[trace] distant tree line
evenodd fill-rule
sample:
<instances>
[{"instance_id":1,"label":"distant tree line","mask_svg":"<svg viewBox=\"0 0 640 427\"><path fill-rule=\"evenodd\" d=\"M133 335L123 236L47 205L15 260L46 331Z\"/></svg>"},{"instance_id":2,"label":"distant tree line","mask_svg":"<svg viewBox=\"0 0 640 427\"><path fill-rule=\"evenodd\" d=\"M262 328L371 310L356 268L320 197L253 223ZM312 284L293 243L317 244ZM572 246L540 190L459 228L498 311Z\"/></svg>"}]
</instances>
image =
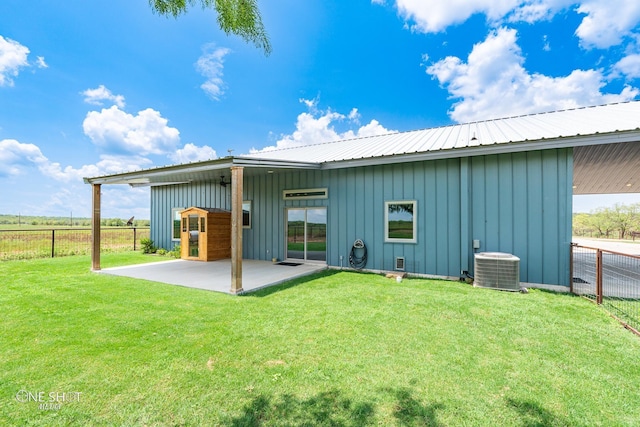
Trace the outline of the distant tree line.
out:
<instances>
[{"instance_id":1,"label":"distant tree line","mask_svg":"<svg viewBox=\"0 0 640 427\"><path fill-rule=\"evenodd\" d=\"M0 225L18 227L23 226L58 227L91 227L91 218L75 217L32 216L26 215L12 215L0 214ZM124 220L119 218L101 218L101 225L107 227L113 227L126 226L128 220ZM133 227L148 227L150 224L150 220L133 220Z\"/></svg>"},{"instance_id":2,"label":"distant tree line","mask_svg":"<svg viewBox=\"0 0 640 427\"><path fill-rule=\"evenodd\" d=\"M578 213L573 215L573 234L577 236L582 236L627 239L640 237L640 203L630 204L632 205L617 204L611 208L601 207L589 213Z\"/></svg>"}]
</instances>

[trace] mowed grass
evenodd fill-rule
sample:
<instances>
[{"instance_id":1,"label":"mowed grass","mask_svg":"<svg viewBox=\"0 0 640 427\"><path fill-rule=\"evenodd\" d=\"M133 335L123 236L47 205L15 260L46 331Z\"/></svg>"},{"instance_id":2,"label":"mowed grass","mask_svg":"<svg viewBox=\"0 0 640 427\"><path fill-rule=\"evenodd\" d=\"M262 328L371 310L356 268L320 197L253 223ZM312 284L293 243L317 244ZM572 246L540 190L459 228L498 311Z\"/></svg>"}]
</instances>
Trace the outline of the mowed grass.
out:
<instances>
[{"instance_id":1,"label":"mowed grass","mask_svg":"<svg viewBox=\"0 0 640 427\"><path fill-rule=\"evenodd\" d=\"M638 425L640 418L640 341L600 309L581 298L533 290L528 295L473 288L463 283L416 279L398 282L376 275L331 271L245 296L233 296L88 272L90 263L86 256L0 263L0 425L235 426L369 425L434 426L535 426ZM104 254L103 267L149 260L139 254ZM38 392L48 400L50 393L68 393L57 410L39 409Z\"/></svg>"}]
</instances>

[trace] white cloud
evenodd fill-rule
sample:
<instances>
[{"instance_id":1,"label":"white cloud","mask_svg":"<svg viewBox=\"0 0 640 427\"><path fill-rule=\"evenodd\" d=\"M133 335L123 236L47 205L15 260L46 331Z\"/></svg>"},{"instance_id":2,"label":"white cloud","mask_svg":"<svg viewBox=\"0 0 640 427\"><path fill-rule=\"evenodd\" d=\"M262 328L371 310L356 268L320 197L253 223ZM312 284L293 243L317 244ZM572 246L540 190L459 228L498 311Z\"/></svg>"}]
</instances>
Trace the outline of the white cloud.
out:
<instances>
[{"instance_id":1,"label":"white cloud","mask_svg":"<svg viewBox=\"0 0 640 427\"><path fill-rule=\"evenodd\" d=\"M117 173L136 170L151 166L152 161L146 158L139 156L119 156L101 155L100 160L96 164L84 165L79 168L75 168L71 166L62 167L59 162L51 162L47 159L38 165L40 171L45 175L62 182L79 181L86 177L91 177Z\"/></svg>"},{"instance_id":2,"label":"white cloud","mask_svg":"<svg viewBox=\"0 0 640 427\"><path fill-rule=\"evenodd\" d=\"M36 62L36 66L39 68L48 68L48 65L45 60L44 57L40 56L37 56Z\"/></svg>"},{"instance_id":3,"label":"white cloud","mask_svg":"<svg viewBox=\"0 0 640 427\"><path fill-rule=\"evenodd\" d=\"M89 112L83 123L84 133L91 139L93 143L101 147L110 153L119 154L130 154L142 156L153 154L167 154L175 151L179 143L179 131L167 125L168 120L162 117L158 111L148 108L139 112L135 116L121 110L115 105L107 109Z\"/></svg>"},{"instance_id":4,"label":"white cloud","mask_svg":"<svg viewBox=\"0 0 640 427\"><path fill-rule=\"evenodd\" d=\"M14 86L13 77L16 77L19 73L19 69L29 66L27 59L29 52L30 52L28 48L13 40L0 36L0 86Z\"/></svg>"},{"instance_id":5,"label":"white cloud","mask_svg":"<svg viewBox=\"0 0 640 427\"><path fill-rule=\"evenodd\" d=\"M252 153L300 146L346 139L392 133L398 131L386 129L376 120L372 120L367 124L355 130L350 129L342 132L336 130L334 125L346 119L356 124L360 117L360 115L355 107L347 116L330 110L322 111L317 109L317 99L313 100L300 99L307 106L310 112L304 112L298 115L296 125L296 129L291 135L282 135L275 145L266 147L261 150L251 149Z\"/></svg>"},{"instance_id":6,"label":"white cloud","mask_svg":"<svg viewBox=\"0 0 640 427\"><path fill-rule=\"evenodd\" d=\"M516 42L516 30L501 28L489 34L485 41L475 45L466 62L454 56L447 57L426 68L426 72L438 80L441 85L446 88L454 99L459 99L450 113L451 118L459 122L467 122L475 120L524 114L612 102L631 100L639 94L638 90L626 86L620 94L605 94L600 91L605 84L605 77L600 70L575 70L566 77L550 77L536 73L530 74L523 68L524 60L520 48Z\"/></svg>"},{"instance_id":7,"label":"white cloud","mask_svg":"<svg viewBox=\"0 0 640 427\"><path fill-rule=\"evenodd\" d=\"M410 26L413 31L428 33L434 33L444 31L447 27L464 22L473 15L479 13L485 14L491 20L497 20L503 17L518 6L520 0L433 0L429 1L419 0L396 0L396 6L399 13L407 22L411 22Z\"/></svg>"},{"instance_id":8,"label":"white cloud","mask_svg":"<svg viewBox=\"0 0 640 427\"><path fill-rule=\"evenodd\" d=\"M75 168L71 166L62 167L60 163L50 161L36 144L22 143L13 139L0 140L0 177L13 176L24 174L31 168L36 168L44 175L57 181L64 182L80 181L85 177L96 176L134 170L149 166L152 162L148 159L138 156L116 156L104 155L100 157L101 161L91 165L84 165L79 168Z\"/></svg>"},{"instance_id":9,"label":"white cloud","mask_svg":"<svg viewBox=\"0 0 640 427\"><path fill-rule=\"evenodd\" d=\"M357 108L352 108L352 109L347 117L351 121L358 123L361 116L360 115Z\"/></svg>"},{"instance_id":10,"label":"white cloud","mask_svg":"<svg viewBox=\"0 0 640 427\"><path fill-rule=\"evenodd\" d=\"M197 146L191 143L187 143L183 148L176 150L176 152L168 155L171 160L177 163L186 163L207 160L218 158L215 150L208 146Z\"/></svg>"},{"instance_id":11,"label":"white cloud","mask_svg":"<svg viewBox=\"0 0 640 427\"><path fill-rule=\"evenodd\" d=\"M317 98L311 99L312 100L300 98L299 101L300 102L306 105L310 112L316 112L317 110L317 106L319 102L319 97L315 97Z\"/></svg>"},{"instance_id":12,"label":"white cloud","mask_svg":"<svg viewBox=\"0 0 640 427\"><path fill-rule=\"evenodd\" d=\"M367 137L386 134L393 133L397 132L397 130L391 130L387 129L383 126L376 120L372 119L369 123L365 125L360 127L354 135L354 137Z\"/></svg>"},{"instance_id":13,"label":"white cloud","mask_svg":"<svg viewBox=\"0 0 640 427\"><path fill-rule=\"evenodd\" d=\"M46 160L39 147L33 144L25 144L13 139L0 140L0 177L18 175L24 172L25 167L40 163Z\"/></svg>"},{"instance_id":14,"label":"white cloud","mask_svg":"<svg viewBox=\"0 0 640 427\"><path fill-rule=\"evenodd\" d=\"M218 48L215 44L211 43L204 46L202 55L195 64L197 71L201 73L207 80L200 86L213 100L219 100L224 93L224 83L222 79L223 73L224 57L232 51L226 48Z\"/></svg>"},{"instance_id":15,"label":"white cloud","mask_svg":"<svg viewBox=\"0 0 640 427\"><path fill-rule=\"evenodd\" d=\"M584 0L577 9L578 13L586 14L576 31L576 35L581 39L581 44L586 47L594 47L604 49L621 43L623 38L631 35L633 29L640 21L640 3L636 0Z\"/></svg>"},{"instance_id":16,"label":"white cloud","mask_svg":"<svg viewBox=\"0 0 640 427\"><path fill-rule=\"evenodd\" d=\"M630 79L636 78L640 78L640 54L630 54L619 61L614 67L614 71L620 73L624 75Z\"/></svg>"},{"instance_id":17,"label":"white cloud","mask_svg":"<svg viewBox=\"0 0 640 427\"><path fill-rule=\"evenodd\" d=\"M123 95L115 95L108 89L103 85L99 85L99 87L92 89L88 89L80 93L85 97L84 101L89 104L103 106L106 100L120 108L125 108L125 99Z\"/></svg>"},{"instance_id":18,"label":"white cloud","mask_svg":"<svg viewBox=\"0 0 640 427\"><path fill-rule=\"evenodd\" d=\"M505 19L511 22L524 22L532 24L533 23L545 20L550 20L553 16L559 12L567 9L571 6L577 3L575 0L529 0L525 1L519 1L513 2L517 4L505 17Z\"/></svg>"},{"instance_id":19,"label":"white cloud","mask_svg":"<svg viewBox=\"0 0 640 427\"><path fill-rule=\"evenodd\" d=\"M543 20L549 20L558 13L572 8L579 13L585 15L576 32L581 41L581 45L586 48L607 48L621 43L625 37L632 35L632 31L640 21L640 2L635 0L458 0L396 0L395 4L399 14L407 23L412 30L425 33L435 33L445 31L448 27L465 22L474 14L484 14L490 24L497 27L507 22L522 22L533 23ZM373 2L381 5L382 1L374 0Z\"/></svg>"}]
</instances>

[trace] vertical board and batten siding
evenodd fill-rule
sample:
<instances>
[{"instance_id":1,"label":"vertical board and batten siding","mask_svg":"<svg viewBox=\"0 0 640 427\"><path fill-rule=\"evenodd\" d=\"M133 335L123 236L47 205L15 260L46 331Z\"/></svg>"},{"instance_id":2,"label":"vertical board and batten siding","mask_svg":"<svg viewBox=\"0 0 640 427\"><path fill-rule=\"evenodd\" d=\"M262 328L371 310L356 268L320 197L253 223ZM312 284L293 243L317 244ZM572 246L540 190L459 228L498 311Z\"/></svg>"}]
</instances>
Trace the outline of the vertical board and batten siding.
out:
<instances>
[{"instance_id":1,"label":"vertical board and batten siding","mask_svg":"<svg viewBox=\"0 0 640 427\"><path fill-rule=\"evenodd\" d=\"M393 270L396 257L405 257L407 272L448 276L458 276L460 269L459 159L446 160L319 171L278 172L271 174L245 176L244 199L253 201L252 228L244 231L243 250L245 258L267 260L275 257L282 260L285 256L285 239L286 209L298 207L327 207L327 263L332 266L349 266L348 258L354 241L361 238L367 246L368 255L367 269L382 270ZM385 200L417 200L417 243L384 243L384 218ZM282 190L328 187L328 199L283 201Z\"/></svg>"},{"instance_id":2,"label":"vertical board and batten siding","mask_svg":"<svg viewBox=\"0 0 640 427\"><path fill-rule=\"evenodd\" d=\"M244 185L243 200L252 202L251 228L243 230L243 257L248 259L269 260L273 258L283 259L285 255L286 215L286 208L307 207L327 207L327 200L283 200L283 190L294 189L328 187L319 171L293 171L295 172L277 173L245 176Z\"/></svg>"},{"instance_id":3,"label":"vertical board and batten siding","mask_svg":"<svg viewBox=\"0 0 640 427\"><path fill-rule=\"evenodd\" d=\"M171 209L176 208L185 208L194 207L230 209L230 186L223 187L216 183L194 183L152 187L150 200L151 204L151 238L159 248L171 249L180 241L171 239L172 227Z\"/></svg>"},{"instance_id":4,"label":"vertical board and batten siding","mask_svg":"<svg viewBox=\"0 0 640 427\"><path fill-rule=\"evenodd\" d=\"M572 149L549 150L328 170L302 170L244 175L244 200L252 201L251 228L243 230L243 258L260 260L284 259L286 250L286 209L297 207L327 207L327 264L348 267L350 250L355 239L363 239L368 249L367 270L394 270L395 257L404 257L406 270L411 273L458 277L462 270L473 271L472 239L480 239L481 246L478 252L495 251L512 253L520 258L521 282L569 285L569 248L571 237ZM151 189L152 238L159 247L170 248L175 242L171 242L171 208L193 206L230 209L230 187L222 187L216 182L155 187ZM388 243L384 241L385 201L416 201L417 243ZM328 187L328 199L283 201L283 190Z\"/></svg>"},{"instance_id":5,"label":"vertical board and batten siding","mask_svg":"<svg viewBox=\"0 0 640 427\"><path fill-rule=\"evenodd\" d=\"M569 250L571 238L572 154L570 148L540 151L472 157L471 162L471 195L472 239L479 239L481 243L480 252L504 252L514 254L520 258L520 278L521 282L569 285Z\"/></svg>"}]
</instances>

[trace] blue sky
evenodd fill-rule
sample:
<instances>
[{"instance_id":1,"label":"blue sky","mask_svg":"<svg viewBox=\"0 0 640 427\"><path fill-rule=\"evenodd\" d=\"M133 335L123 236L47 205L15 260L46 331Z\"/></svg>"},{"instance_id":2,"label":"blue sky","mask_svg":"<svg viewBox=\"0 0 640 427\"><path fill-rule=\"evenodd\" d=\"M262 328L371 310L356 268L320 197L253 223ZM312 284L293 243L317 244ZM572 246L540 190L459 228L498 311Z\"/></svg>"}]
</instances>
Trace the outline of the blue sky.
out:
<instances>
[{"instance_id":1,"label":"blue sky","mask_svg":"<svg viewBox=\"0 0 640 427\"><path fill-rule=\"evenodd\" d=\"M215 12L196 7L177 19L154 15L146 0L44 1L3 0L0 4L0 213L15 214L90 216L90 187L82 183L83 177L198 160L242 154L252 150L320 142L353 136L419 129L455 123L621 101L640 99L640 3L636 0L389 0L355 1L321 0L258 2L274 50L270 56L217 28ZM103 191L103 217L148 218L149 203L148 190L106 185ZM640 196L574 197L574 211L586 211L605 204L639 202Z\"/></svg>"}]
</instances>

